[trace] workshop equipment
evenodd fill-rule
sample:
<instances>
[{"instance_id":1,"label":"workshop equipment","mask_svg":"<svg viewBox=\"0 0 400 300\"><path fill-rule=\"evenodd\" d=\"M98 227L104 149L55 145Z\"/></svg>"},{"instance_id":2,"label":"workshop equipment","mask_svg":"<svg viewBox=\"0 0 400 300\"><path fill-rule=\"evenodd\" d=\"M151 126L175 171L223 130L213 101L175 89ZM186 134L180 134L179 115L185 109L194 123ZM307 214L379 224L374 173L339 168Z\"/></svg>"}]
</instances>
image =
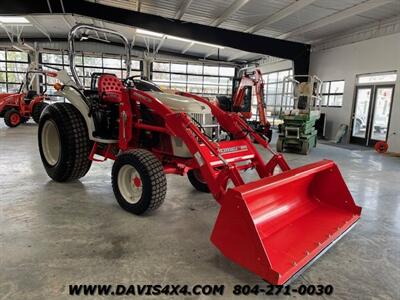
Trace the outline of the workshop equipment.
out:
<instances>
[{"instance_id":1,"label":"workshop equipment","mask_svg":"<svg viewBox=\"0 0 400 300\"><path fill-rule=\"evenodd\" d=\"M281 118L283 121L279 128L279 137L277 141L276 148L279 153L286 149L295 152L303 154L308 154L311 148L316 147L317 143L317 131L315 128L316 121L320 118L320 110L322 98L321 96L322 82L318 77L307 75L298 75L296 76L289 76L284 78L283 89L285 92L288 85L292 86L287 90L293 91L293 95L288 95L289 99L293 104L293 109L282 111Z\"/></svg>"}]
</instances>

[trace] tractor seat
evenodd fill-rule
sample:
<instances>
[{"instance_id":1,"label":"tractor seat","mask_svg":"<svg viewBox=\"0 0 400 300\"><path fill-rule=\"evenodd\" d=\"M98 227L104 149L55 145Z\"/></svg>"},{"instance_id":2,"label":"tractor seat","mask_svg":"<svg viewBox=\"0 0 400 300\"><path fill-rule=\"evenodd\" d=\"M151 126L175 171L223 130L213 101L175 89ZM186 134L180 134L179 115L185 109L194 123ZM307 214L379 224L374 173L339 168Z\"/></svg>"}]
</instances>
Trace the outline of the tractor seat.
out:
<instances>
[{"instance_id":1,"label":"tractor seat","mask_svg":"<svg viewBox=\"0 0 400 300\"><path fill-rule=\"evenodd\" d=\"M106 102L117 103L121 102L121 97L123 93L124 89L124 87L122 83L115 75L106 74L99 77L98 82L98 91L101 99Z\"/></svg>"},{"instance_id":2,"label":"tractor seat","mask_svg":"<svg viewBox=\"0 0 400 300\"><path fill-rule=\"evenodd\" d=\"M25 99L24 100L27 105L31 104L30 103L33 99L33 98L37 96L37 95L36 91L32 90L29 90L25 96Z\"/></svg>"}]
</instances>

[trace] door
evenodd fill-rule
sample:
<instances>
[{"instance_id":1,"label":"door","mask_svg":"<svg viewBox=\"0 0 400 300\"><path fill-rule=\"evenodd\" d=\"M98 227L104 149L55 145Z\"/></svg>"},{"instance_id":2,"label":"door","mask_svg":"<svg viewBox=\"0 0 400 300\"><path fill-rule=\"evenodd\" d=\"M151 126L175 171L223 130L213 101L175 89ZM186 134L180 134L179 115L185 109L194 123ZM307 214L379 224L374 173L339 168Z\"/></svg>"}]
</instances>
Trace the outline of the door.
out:
<instances>
[{"instance_id":1,"label":"door","mask_svg":"<svg viewBox=\"0 0 400 300\"><path fill-rule=\"evenodd\" d=\"M372 145L379 141L387 141L387 137L390 119L392 105L394 93L394 86L381 86L375 88L374 103L374 107L372 112L371 129L369 140L369 144Z\"/></svg>"},{"instance_id":2,"label":"door","mask_svg":"<svg viewBox=\"0 0 400 300\"><path fill-rule=\"evenodd\" d=\"M367 146L372 146L379 141L386 141L387 137L394 92L394 85L388 86L367 86L357 87L355 104L353 112L353 119L351 135L351 142Z\"/></svg>"},{"instance_id":3,"label":"door","mask_svg":"<svg viewBox=\"0 0 400 300\"><path fill-rule=\"evenodd\" d=\"M373 86L365 86L363 87L357 87L356 92L356 96L355 105L353 113L353 120L351 136L351 142L364 145L367 145L368 135L367 136L368 130L368 123L370 112L371 103L373 90Z\"/></svg>"}]
</instances>

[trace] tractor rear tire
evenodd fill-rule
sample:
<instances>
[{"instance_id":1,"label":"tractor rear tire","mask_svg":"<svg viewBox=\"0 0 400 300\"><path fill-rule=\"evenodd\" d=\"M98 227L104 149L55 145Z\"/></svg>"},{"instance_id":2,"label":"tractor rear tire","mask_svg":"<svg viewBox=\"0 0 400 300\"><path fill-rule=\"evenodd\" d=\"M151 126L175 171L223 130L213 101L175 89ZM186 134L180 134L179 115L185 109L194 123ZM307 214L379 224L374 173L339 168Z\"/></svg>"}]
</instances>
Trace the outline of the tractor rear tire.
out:
<instances>
[{"instance_id":1,"label":"tractor rear tire","mask_svg":"<svg viewBox=\"0 0 400 300\"><path fill-rule=\"evenodd\" d=\"M39 123L38 138L39 149L42 162L48 175L54 180L58 182L63 182L75 180L85 176L91 166L91 161L89 157L92 146L92 142L89 139L87 127L84 119L80 112L70 103L57 103L50 106L44 111Z\"/></svg>"},{"instance_id":2,"label":"tractor rear tire","mask_svg":"<svg viewBox=\"0 0 400 300\"><path fill-rule=\"evenodd\" d=\"M144 149L135 149L122 152L115 161L112 170L112 185L115 196L120 206L125 210L136 215L140 215L148 211L154 210L161 206L166 196L167 184L166 178L163 167L159 159L152 153Z\"/></svg>"},{"instance_id":3,"label":"tractor rear tire","mask_svg":"<svg viewBox=\"0 0 400 300\"><path fill-rule=\"evenodd\" d=\"M48 105L48 103L43 102L39 102L33 106L32 113L32 117L35 123L36 122L38 125L40 118L40 117L43 111Z\"/></svg>"},{"instance_id":4,"label":"tractor rear tire","mask_svg":"<svg viewBox=\"0 0 400 300\"><path fill-rule=\"evenodd\" d=\"M202 178L199 170L191 169L187 174L189 180L193 187L197 190L201 192L208 193L210 193L210 190L207 184Z\"/></svg>"},{"instance_id":5,"label":"tractor rear tire","mask_svg":"<svg viewBox=\"0 0 400 300\"><path fill-rule=\"evenodd\" d=\"M4 116L4 121L7 126L11 128L16 127L19 125L20 125L22 117L18 111L19 110L13 109L11 109L7 111Z\"/></svg>"}]
</instances>

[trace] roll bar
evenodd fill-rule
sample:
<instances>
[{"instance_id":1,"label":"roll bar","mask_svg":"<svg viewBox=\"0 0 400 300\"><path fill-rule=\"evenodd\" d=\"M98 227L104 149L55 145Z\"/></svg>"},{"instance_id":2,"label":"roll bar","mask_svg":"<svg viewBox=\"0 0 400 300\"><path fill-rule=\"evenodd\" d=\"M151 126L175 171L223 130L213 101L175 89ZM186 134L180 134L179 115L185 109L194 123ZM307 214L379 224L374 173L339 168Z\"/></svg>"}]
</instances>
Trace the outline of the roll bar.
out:
<instances>
[{"instance_id":1,"label":"roll bar","mask_svg":"<svg viewBox=\"0 0 400 300\"><path fill-rule=\"evenodd\" d=\"M44 77L44 81L43 83L44 89L41 94L45 94L47 90L47 78L48 76L52 77L56 77L56 73L47 71L39 70L28 70L25 74L25 78L22 82L19 89L18 93L22 93L23 91L24 86L26 86L27 90L29 90L30 81L29 79L29 75L34 74L34 76L36 75L40 75Z\"/></svg>"},{"instance_id":2,"label":"roll bar","mask_svg":"<svg viewBox=\"0 0 400 300\"><path fill-rule=\"evenodd\" d=\"M130 62L131 58L130 47L128 39L123 35L113 30L107 29L85 24L76 24L70 31L68 35L69 53L70 68L74 79L77 85L81 89L83 89L83 85L82 85L76 70L76 66L74 58L75 56L75 39L79 31L84 30L91 30L97 32L114 35L121 39L123 43L125 48L126 64L127 77L129 77L131 69L131 64Z\"/></svg>"}]
</instances>

